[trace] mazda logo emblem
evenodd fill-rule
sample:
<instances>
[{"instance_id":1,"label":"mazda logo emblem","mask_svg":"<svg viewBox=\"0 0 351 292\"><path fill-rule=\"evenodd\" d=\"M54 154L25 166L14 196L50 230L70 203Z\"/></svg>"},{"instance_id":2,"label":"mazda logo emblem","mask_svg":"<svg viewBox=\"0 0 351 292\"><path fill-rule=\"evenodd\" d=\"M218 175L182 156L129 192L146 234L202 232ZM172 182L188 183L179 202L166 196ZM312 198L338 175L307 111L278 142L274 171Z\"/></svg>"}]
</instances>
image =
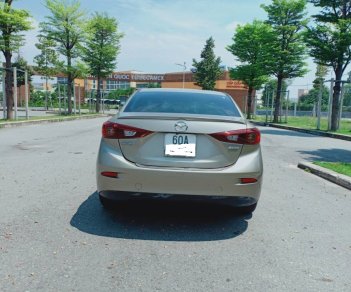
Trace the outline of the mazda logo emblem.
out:
<instances>
[{"instance_id":1,"label":"mazda logo emblem","mask_svg":"<svg viewBox=\"0 0 351 292\"><path fill-rule=\"evenodd\" d=\"M188 127L186 123L182 121L180 121L176 123L174 127L176 132L183 132L187 131Z\"/></svg>"}]
</instances>

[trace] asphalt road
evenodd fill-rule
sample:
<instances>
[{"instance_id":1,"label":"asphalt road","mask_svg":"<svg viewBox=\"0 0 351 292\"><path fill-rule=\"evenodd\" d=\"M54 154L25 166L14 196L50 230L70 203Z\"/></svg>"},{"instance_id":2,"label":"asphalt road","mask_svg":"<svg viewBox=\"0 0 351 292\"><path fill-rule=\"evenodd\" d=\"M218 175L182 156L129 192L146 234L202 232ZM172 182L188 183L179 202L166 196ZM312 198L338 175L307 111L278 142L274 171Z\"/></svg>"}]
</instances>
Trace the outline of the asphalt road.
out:
<instances>
[{"instance_id":1,"label":"asphalt road","mask_svg":"<svg viewBox=\"0 0 351 292\"><path fill-rule=\"evenodd\" d=\"M351 192L347 190L297 168L298 161L302 159L311 160L315 159L351 161L351 143L294 132L270 128L261 128L263 136L262 143L265 169L263 189L260 202L253 216L239 216L222 207L203 204L173 204L158 202L127 204L116 213L108 213L101 208L95 189L95 163L103 118L27 126L0 130L0 291L351 291Z\"/></svg>"}]
</instances>

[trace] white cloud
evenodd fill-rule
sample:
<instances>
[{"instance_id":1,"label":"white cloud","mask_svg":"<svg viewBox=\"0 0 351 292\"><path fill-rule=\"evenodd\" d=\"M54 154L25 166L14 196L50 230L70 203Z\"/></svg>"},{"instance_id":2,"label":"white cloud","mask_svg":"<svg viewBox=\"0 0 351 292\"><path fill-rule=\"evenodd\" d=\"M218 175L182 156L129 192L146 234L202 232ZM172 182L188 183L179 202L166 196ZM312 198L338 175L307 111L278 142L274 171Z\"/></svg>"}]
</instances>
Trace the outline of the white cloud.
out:
<instances>
[{"instance_id":1,"label":"white cloud","mask_svg":"<svg viewBox=\"0 0 351 292\"><path fill-rule=\"evenodd\" d=\"M225 29L230 32L233 33L234 33L236 29L239 25L243 25L244 23L236 21L234 21L230 23L225 26Z\"/></svg>"}]
</instances>

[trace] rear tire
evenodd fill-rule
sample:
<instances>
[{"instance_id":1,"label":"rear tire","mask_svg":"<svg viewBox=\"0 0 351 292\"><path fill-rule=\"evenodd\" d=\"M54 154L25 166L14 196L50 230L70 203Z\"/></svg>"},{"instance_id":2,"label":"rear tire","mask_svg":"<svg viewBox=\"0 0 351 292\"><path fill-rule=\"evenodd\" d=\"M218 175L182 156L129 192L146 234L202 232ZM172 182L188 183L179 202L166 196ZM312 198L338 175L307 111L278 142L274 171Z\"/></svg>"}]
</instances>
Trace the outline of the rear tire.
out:
<instances>
[{"instance_id":1,"label":"rear tire","mask_svg":"<svg viewBox=\"0 0 351 292\"><path fill-rule=\"evenodd\" d=\"M104 197L99 194L99 198L100 202L105 209L109 210L113 210L117 206L116 201L109 199L108 199Z\"/></svg>"},{"instance_id":2,"label":"rear tire","mask_svg":"<svg viewBox=\"0 0 351 292\"><path fill-rule=\"evenodd\" d=\"M245 214L251 214L256 209L257 205L257 203L247 206L236 207L236 209L239 213L244 215Z\"/></svg>"}]
</instances>

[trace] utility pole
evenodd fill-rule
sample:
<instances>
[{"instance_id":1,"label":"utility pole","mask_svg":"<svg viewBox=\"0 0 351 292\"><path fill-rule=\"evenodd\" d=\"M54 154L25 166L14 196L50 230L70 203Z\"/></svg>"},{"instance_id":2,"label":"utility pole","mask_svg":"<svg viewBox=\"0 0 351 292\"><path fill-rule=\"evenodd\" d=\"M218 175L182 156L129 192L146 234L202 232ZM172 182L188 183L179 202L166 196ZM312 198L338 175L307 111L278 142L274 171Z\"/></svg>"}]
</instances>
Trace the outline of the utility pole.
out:
<instances>
[{"instance_id":1,"label":"utility pole","mask_svg":"<svg viewBox=\"0 0 351 292\"><path fill-rule=\"evenodd\" d=\"M323 91L323 83L324 81L321 77L320 84L318 97L317 112L317 130L320 130L320 126L321 112L322 93Z\"/></svg>"},{"instance_id":2,"label":"utility pole","mask_svg":"<svg viewBox=\"0 0 351 292\"><path fill-rule=\"evenodd\" d=\"M26 69L24 73L25 75L25 104L26 118L28 121L29 117L29 111L28 102L29 98L28 87L28 73Z\"/></svg>"},{"instance_id":3,"label":"utility pole","mask_svg":"<svg viewBox=\"0 0 351 292\"><path fill-rule=\"evenodd\" d=\"M285 119L285 123L289 122L288 121L288 117L289 105L290 100L289 102L290 95L290 91L288 89L287 93L286 104L286 110Z\"/></svg>"},{"instance_id":4,"label":"utility pole","mask_svg":"<svg viewBox=\"0 0 351 292\"><path fill-rule=\"evenodd\" d=\"M328 106L328 130L329 132L331 128L331 124L332 108L333 92L334 82L334 78L333 78L329 81L331 82L330 87L329 101Z\"/></svg>"},{"instance_id":5,"label":"utility pole","mask_svg":"<svg viewBox=\"0 0 351 292\"><path fill-rule=\"evenodd\" d=\"M265 117L266 115L265 120L266 124L268 121L268 105L269 107L268 102L268 88L266 84L265 89L265 96L266 94L265 98L265 102L266 112Z\"/></svg>"},{"instance_id":6,"label":"utility pole","mask_svg":"<svg viewBox=\"0 0 351 292\"><path fill-rule=\"evenodd\" d=\"M57 79L58 94L58 99L59 109L59 113L61 116L61 97L60 84Z\"/></svg>"},{"instance_id":7,"label":"utility pole","mask_svg":"<svg viewBox=\"0 0 351 292\"><path fill-rule=\"evenodd\" d=\"M79 111L79 115L81 115L81 105L80 90L80 86L79 84L78 91L78 103Z\"/></svg>"},{"instance_id":8,"label":"utility pole","mask_svg":"<svg viewBox=\"0 0 351 292\"><path fill-rule=\"evenodd\" d=\"M15 120L17 120L17 67L13 67L13 73L14 85L13 96L14 102L15 116Z\"/></svg>"},{"instance_id":9,"label":"utility pole","mask_svg":"<svg viewBox=\"0 0 351 292\"><path fill-rule=\"evenodd\" d=\"M186 67L186 63L185 60L183 64L176 63L176 65L183 67L183 77L182 84L183 90L185 87L185 75Z\"/></svg>"}]
</instances>

